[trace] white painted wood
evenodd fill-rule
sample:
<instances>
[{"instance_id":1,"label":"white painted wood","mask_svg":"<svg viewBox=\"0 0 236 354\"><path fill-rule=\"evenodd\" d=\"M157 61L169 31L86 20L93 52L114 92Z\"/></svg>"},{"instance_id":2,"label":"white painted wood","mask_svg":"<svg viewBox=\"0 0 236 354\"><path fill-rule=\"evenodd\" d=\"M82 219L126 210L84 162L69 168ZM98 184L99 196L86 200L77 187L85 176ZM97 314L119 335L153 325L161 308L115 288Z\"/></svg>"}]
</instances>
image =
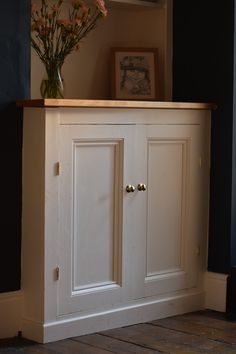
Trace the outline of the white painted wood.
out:
<instances>
[{"instance_id":1,"label":"white painted wood","mask_svg":"<svg viewBox=\"0 0 236 354\"><path fill-rule=\"evenodd\" d=\"M50 108L45 111L45 160L45 195L44 226L44 236L43 240L44 250L43 268L44 276L44 308L43 317L44 315L43 324L55 317L57 312L57 296L56 296L58 284L57 279L57 268L59 264L58 259L58 246L59 225L58 221L60 217L58 200L59 196L59 182L60 176L58 176L57 171L58 162L60 162L59 155L59 147L60 143L59 134L59 122L60 116L58 111ZM34 119L33 115L30 119Z\"/></svg>"},{"instance_id":2,"label":"white painted wood","mask_svg":"<svg viewBox=\"0 0 236 354\"><path fill-rule=\"evenodd\" d=\"M182 218L185 193L186 177L186 149L187 141L184 141L171 138L167 138L161 139L156 137L148 140L148 212L147 235L147 277L151 277L162 274L179 271L183 270L183 244L184 240L182 235L183 223Z\"/></svg>"},{"instance_id":3,"label":"white painted wood","mask_svg":"<svg viewBox=\"0 0 236 354\"><path fill-rule=\"evenodd\" d=\"M206 124L209 119L209 110L207 109L200 111L197 109L192 108L188 109L167 109L158 109L158 107L149 109L141 108L133 108L128 106L126 109L125 107L119 108L98 108L98 109L89 107L87 108L79 108L80 115L76 109L66 108L59 108L60 114L60 124L67 124L68 120L68 114L70 117L70 124L84 124L82 125L91 124L99 125L104 124L121 124L128 125L132 124L139 125L162 125L164 124L169 125L173 124L180 125L199 125L201 121L201 126Z\"/></svg>"},{"instance_id":4,"label":"white painted wood","mask_svg":"<svg viewBox=\"0 0 236 354\"><path fill-rule=\"evenodd\" d=\"M59 314L82 311L100 306L101 308L121 302L131 297L129 288L135 280L134 272L130 271L135 254L133 243L137 242L136 234L142 236L137 218L140 213L140 203L136 202L138 192L128 194L125 190L125 186L129 184L136 184L135 161L133 154L134 131L133 127L121 126L82 126L62 125L61 130L61 150L60 156L62 167L60 194L60 267ZM128 221L122 225L123 218Z\"/></svg>"},{"instance_id":5,"label":"white painted wood","mask_svg":"<svg viewBox=\"0 0 236 354\"><path fill-rule=\"evenodd\" d=\"M56 322L50 322L45 325L45 335L43 341L45 342L49 342L71 337L82 335L119 327L131 325L132 324L141 323L171 316L204 309L204 298L203 293L196 290L191 291L186 291L181 294L168 294L164 297L148 298L125 303L123 306L113 307L100 312L95 312L71 318L60 317Z\"/></svg>"},{"instance_id":6,"label":"white painted wood","mask_svg":"<svg viewBox=\"0 0 236 354\"><path fill-rule=\"evenodd\" d=\"M19 331L21 331L22 327L22 301L23 295L21 291L15 291L17 292L4 293L0 294L0 320L1 318L0 325L0 338L8 338L17 336Z\"/></svg>"},{"instance_id":7,"label":"white painted wood","mask_svg":"<svg viewBox=\"0 0 236 354\"><path fill-rule=\"evenodd\" d=\"M22 217L22 287L23 291L22 328L23 335L29 338L35 337L31 323L37 323L38 332L37 330L38 340L43 337L43 324L49 319L55 318L57 309L56 294L57 289L55 275L55 270L58 264L57 253L58 219L58 190L57 186L58 176L57 172L58 160L58 142L57 133L58 121L57 117L58 113L56 110L48 109L25 109L24 116L24 127L23 134L24 138L23 147L23 194Z\"/></svg>"},{"instance_id":8,"label":"white painted wood","mask_svg":"<svg viewBox=\"0 0 236 354\"><path fill-rule=\"evenodd\" d=\"M23 160L23 233L22 256L22 283L24 294L22 321L23 336L42 342L55 340L127 324L135 323L202 308L203 300L203 273L206 269L206 255L208 208L209 154L209 127L210 111L115 108L25 108ZM147 184L147 190L127 193L125 189L129 183L136 187L140 183ZM60 163L60 174L58 174L58 163Z\"/></svg>"},{"instance_id":9,"label":"white painted wood","mask_svg":"<svg viewBox=\"0 0 236 354\"><path fill-rule=\"evenodd\" d=\"M148 199L147 204L148 210L147 233L147 255L146 296L197 286L198 279L199 259L198 249L200 245L202 222L196 216L201 210L202 193L198 187L201 183L202 178L199 163L201 152L199 143L200 139L200 132L199 125L189 126L180 126L174 125L158 127L148 126Z\"/></svg>"},{"instance_id":10,"label":"white painted wood","mask_svg":"<svg viewBox=\"0 0 236 354\"><path fill-rule=\"evenodd\" d=\"M221 312L225 312L226 310L226 297L227 283L227 279L228 275L226 274L216 273L210 272L206 272L204 282L205 280L205 294L206 292L205 301L205 308Z\"/></svg>"},{"instance_id":11,"label":"white painted wood","mask_svg":"<svg viewBox=\"0 0 236 354\"><path fill-rule=\"evenodd\" d=\"M25 109L23 132L24 137L23 146L23 160L22 193L22 236L22 277L21 282L24 293L23 302L23 317L35 319L42 322L44 310L44 294L43 290L44 286L44 232L45 220L44 216L45 208L45 110L35 109L34 111Z\"/></svg>"},{"instance_id":12,"label":"white painted wood","mask_svg":"<svg viewBox=\"0 0 236 354\"><path fill-rule=\"evenodd\" d=\"M118 217L116 207L120 203L116 198L115 188L121 188L120 181L117 184L115 173L117 166L115 162L116 158L116 151L119 147L119 142L115 141L98 140L73 140L72 163L72 185L73 211L72 228L73 232L72 247L73 252L72 269L73 278L72 283L72 292L76 292L82 289L88 289L118 283L118 273L116 267L120 262L120 256L117 260L115 255L120 253L116 248L116 244L119 243L120 235L117 235L117 230L115 227L115 221Z\"/></svg>"},{"instance_id":13,"label":"white painted wood","mask_svg":"<svg viewBox=\"0 0 236 354\"><path fill-rule=\"evenodd\" d=\"M108 308L103 311L83 314L73 314L59 317L54 321L47 321L44 325L34 321L24 320L24 328L26 328L27 337L37 342L46 343L72 337L124 326L153 320L199 310L204 308L204 292L194 289L177 294L166 294L166 296L152 297L128 302L115 307Z\"/></svg>"}]
</instances>

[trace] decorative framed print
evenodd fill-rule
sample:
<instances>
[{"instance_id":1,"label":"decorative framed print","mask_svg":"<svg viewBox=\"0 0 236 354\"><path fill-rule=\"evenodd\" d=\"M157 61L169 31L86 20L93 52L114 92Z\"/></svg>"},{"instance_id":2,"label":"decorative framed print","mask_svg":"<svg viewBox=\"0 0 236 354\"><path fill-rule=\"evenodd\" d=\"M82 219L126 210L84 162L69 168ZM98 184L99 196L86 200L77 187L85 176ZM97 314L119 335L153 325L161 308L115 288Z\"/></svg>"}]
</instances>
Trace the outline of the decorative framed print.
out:
<instances>
[{"instance_id":1,"label":"decorative framed print","mask_svg":"<svg viewBox=\"0 0 236 354\"><path fill-rule=\"evenodd\" d=\"M112 77L112 95L113 99L122 100L158 100L158 94L157 59L158 50L155 48L112 48L112 64L113 68Z\"/></svg>"}]
</instances>

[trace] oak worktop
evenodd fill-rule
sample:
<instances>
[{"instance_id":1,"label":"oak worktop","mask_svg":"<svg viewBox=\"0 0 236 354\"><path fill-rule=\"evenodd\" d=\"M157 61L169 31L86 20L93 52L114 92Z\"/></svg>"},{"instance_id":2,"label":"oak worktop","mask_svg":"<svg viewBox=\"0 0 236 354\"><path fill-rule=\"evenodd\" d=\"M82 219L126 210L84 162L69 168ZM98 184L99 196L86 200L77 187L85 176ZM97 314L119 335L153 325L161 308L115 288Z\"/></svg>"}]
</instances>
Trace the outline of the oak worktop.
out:
<instances>
[{"instance_id":1,"label":"oak worktop","mask_svg":"<svg viewBox=\"0 0 236 354\"><path fill-rule=\"evenodd\" d=\"M215 109L216 105L209 103L183 102L176 102L154 101L133 101L111 100L100 100L78 99L33 99L31 100L21 100L17 101L17 106L26 107L70 107L74 108L78 107L103 108L133 108L154 109L152 108L161 109L189 109L202 110Z\"/></svg>"}]
</instances>

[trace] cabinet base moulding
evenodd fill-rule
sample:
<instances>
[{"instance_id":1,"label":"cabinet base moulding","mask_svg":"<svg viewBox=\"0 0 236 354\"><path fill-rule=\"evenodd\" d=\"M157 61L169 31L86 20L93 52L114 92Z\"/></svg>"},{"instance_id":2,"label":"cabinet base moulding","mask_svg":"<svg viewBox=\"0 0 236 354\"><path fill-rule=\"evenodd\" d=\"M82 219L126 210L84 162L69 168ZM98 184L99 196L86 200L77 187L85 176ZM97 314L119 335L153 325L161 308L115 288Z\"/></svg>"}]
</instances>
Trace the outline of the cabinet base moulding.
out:
<instances>
[{"instance_id":1,"label":"cabinet base moulding","mask_svg":"<svg viewBox=\"0 0 236 354\"><path fill-rule=\"evenodd\" d=\"M40 324L31 320L23 319L23 330L22 335L26 338L43 343L51 342L73 337L97 332L110 329L122 327L134 324L141 323L167 317L194 311L202 310L204 306L204 292L197 290L185 293L174 295L168 297L145 299L133 301L126 305L114 308L101 312L92 313L87 314L83 313L82 315L70 317L69 316L61 317L54 321L50 321L44 324Z\"/></svg>"},{"instance_id":2,"label":"cabinet base moulding","mask_svg":"<svg viewBox=\"0 0 236 354\"><path fill-rule=\"evenodd\" d=\"M0 339L12 337L16 337L21 329L21 318L22 300L23 296L21 291L15 291L17 292L4 293L0 294L0 320L1 318L0 325Z\"/></svg>"},{"instance_id":3,"label":"cabinet base moulding","mask_svg":"<svg viewBox=\"0 0 236 354\"><path fill-rule=\"evenodd\" d=\"M205 280L204 278L205 284L204 286L205 290L205 308L208 309L217 311L221 312L225 312L226 310L226 299L227 279L228 275L226 274L217 273L211 272L206 272L205 275Z\"/></svg>"}]
</instances>

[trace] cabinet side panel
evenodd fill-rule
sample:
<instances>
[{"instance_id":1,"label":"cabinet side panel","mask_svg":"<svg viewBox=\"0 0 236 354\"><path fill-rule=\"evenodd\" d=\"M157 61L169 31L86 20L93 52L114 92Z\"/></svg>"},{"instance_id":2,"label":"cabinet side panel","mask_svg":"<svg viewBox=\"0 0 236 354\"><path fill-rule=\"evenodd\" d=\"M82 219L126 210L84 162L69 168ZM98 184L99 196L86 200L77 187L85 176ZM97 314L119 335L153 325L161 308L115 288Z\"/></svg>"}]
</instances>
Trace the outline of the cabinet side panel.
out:
<instances>
[{"instance_id":1,"label":"cabinet side panel","mask_svg":"<svg viewBox=\"0 0 236 354\"><path fill-rule=\"evenodd\" d=\"M45 160L45 117L44 110L36 109L25 109L24 119L23 142L23 172L22 229L22 288L24 293L23 310L23 318L38 321L43 321L43 272L44 268L43 264L44 246L44 210L45 170L44 166Z\"/></svg>"}]
</instances>

